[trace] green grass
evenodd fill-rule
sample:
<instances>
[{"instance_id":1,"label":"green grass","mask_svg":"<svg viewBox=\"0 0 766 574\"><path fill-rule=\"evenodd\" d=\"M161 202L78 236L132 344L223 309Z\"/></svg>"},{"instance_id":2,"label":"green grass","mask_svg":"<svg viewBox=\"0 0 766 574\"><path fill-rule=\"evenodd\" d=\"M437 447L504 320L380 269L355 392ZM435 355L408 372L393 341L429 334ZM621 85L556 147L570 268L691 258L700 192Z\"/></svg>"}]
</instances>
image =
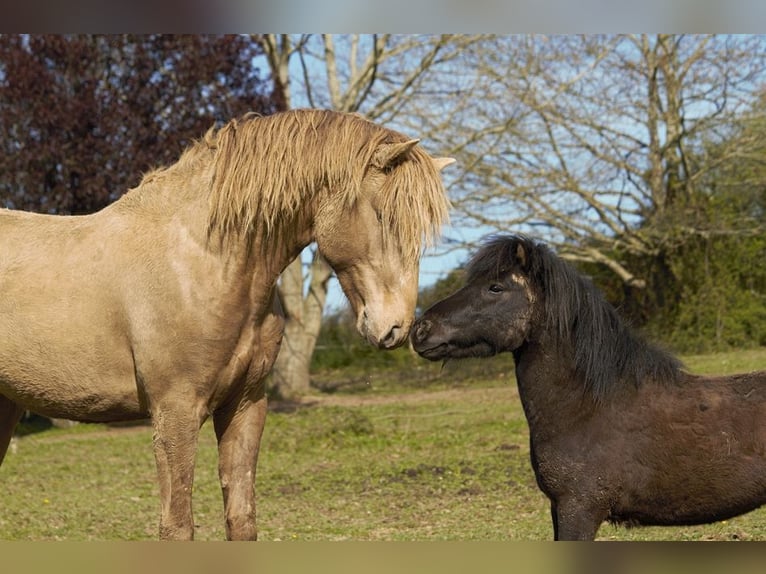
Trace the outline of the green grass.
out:
<instances>
[{"instance_id":1,"label":"green grass","mask_svg":"<svg viewBox=\"0 0 766 574\"><path fill-rule=\"evenodd\" d=\"M468 367L453 366L420 374L426 382L419 385L396 373L368 374L367 390L358 385L309 398L305 405L288 412L272 411L267 420L257 480L259 535L264 540L548 540L552 537L547 500L537 488L529 462L528 431L512 378L506 375L506 363L498 362L495 374L478 376ZM100 425L80 425L72 429L52 429L21 436L0 469L0 540L142 540L157 538L158 497L149 427L112 428ZM766 540L766 510L761 509L736 519L700 527L623 529L603 524L598 538L621 540ZM214 434L209 424L202 428L194 492L196 538L202 540L221 540L224 536ZM749 370L766 367L766 349L684 359L694 372L715 373Z\"/></svg>"},{"instance_id":2,"label":"green grass","mask_svg":"<svg viewBox=\"0 0 766 574\"><path fill-rule=\"evenodd\" d=\"M766 370L766 348L757 348L727 353L717 353L702 355L691 355L683 357L685 365L691 372L703 374L721 374L721 375L760 370Z\"/></svg>"}]
</instances>

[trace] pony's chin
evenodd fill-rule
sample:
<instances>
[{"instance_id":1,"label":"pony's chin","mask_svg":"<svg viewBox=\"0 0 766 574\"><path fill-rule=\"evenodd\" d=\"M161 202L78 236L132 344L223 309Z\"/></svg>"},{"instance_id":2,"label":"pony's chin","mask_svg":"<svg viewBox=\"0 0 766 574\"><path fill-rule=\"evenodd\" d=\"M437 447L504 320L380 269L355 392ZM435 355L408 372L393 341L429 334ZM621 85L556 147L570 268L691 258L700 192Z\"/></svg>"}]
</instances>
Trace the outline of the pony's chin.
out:
<instances>
[{"instance_id":1,"label":"pony's chin","mask_svg":"<svg viewBox=\"0 0 766 574\"><path fill-rule=\"evenodd\" d=\"M425 349L416 349L420 356L432 361L436 361L452 359L471 358L489 357L498 353L495 347L485 342L479 342L469 346L459 346L452 343L444 343Z\"/></svg>"}]
</instances>

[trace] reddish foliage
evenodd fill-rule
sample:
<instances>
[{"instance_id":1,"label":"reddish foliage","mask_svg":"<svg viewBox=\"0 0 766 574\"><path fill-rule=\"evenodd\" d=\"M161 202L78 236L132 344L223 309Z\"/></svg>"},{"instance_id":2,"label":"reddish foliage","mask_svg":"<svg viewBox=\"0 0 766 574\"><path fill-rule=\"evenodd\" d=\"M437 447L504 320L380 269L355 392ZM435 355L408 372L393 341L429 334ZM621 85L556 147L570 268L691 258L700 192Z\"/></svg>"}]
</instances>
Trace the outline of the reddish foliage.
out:
<instances>
[{"instance_id":1,"label":"reddish foliage","mask_svg":"<svg viewBox=\"0 0 766 574\"><path fill-rule=\"evenodd\" d=\"M2 35L0 43L0 206L53 213L80 214L98 210L138 183L142 174L153 167L173 163L190 140L201 137L215 122L223 122L251 110L265 114L275 111L270 82L264 80L252 60L260 54L257 44L248 38L237 36L24 36Z\"/></svg>"}]
</instances>

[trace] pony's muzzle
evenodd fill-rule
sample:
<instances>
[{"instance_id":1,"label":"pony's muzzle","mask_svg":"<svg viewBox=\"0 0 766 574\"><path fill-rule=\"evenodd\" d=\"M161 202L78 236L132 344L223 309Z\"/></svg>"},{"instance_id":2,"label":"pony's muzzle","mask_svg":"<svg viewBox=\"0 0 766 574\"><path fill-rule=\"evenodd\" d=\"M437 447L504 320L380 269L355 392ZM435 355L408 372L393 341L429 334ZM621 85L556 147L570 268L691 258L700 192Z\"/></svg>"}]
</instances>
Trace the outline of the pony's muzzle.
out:
<instances>
[{"instance_id":1,"label":"pony's muzzle","mask_svg":"<svg viewBox=\"0 0 766 574\"><path fill-rule=\"evenodd\" d=\"M410 337L415 349L425 341L426 341L431 331L432 323L426 319L420 319L416 321L411 330Z\"/></svg>"},{"instance_id":2,"label":"pony's muzzle","mask_svg":"<svg viewBox=\"0 0 766 574\"><path fill-rule=\"evenodd\" d=\"M438 324L421 316L414 324L409 334L413 349L421 356L429 360L446 360L450 355L450 346L446 339L444 339Z\"/></svg>"}]
</instances>

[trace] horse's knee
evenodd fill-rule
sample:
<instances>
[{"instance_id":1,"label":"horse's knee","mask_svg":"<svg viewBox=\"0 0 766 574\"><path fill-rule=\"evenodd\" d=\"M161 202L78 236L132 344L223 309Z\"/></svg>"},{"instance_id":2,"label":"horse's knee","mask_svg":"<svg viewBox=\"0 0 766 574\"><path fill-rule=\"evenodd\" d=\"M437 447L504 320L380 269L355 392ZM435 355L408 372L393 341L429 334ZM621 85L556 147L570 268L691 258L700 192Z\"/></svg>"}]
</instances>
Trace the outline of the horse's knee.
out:
<instances>
[{"instance_id":1,"label":"horse's knee","mask_svg":"<svg viewBox=\"0 0 766 574\"><path fill-rule=\"evenodd\" d=\"M175 541L190 541L194 539L194 530L193 525L183 524L171 524L161 523L159 529L159 536L160 540Z\"/></svg>"},{"instance_id":2,"label":"horse's knee","mask_svg":"<svg viewBox=\"0 0 766 574\"><path fill-rule=\"evenodd\" d=\"M257 536L254 488L253 476L249 473L231 475L222 469L220 480L223 494L226 534L227 540L255 540Z\"/></svg>"},{"instance_id":3,"label":"horse's knee","mask_svg":"<svg viewBox=\"0 0 766 574\"><path fill-rule=\"evenodd\" d=\"M251 515L226 516L226 535L228 540L237 541L253 541L257 540L257 531L254 513Z\"/></svg>"}]
</instances>

